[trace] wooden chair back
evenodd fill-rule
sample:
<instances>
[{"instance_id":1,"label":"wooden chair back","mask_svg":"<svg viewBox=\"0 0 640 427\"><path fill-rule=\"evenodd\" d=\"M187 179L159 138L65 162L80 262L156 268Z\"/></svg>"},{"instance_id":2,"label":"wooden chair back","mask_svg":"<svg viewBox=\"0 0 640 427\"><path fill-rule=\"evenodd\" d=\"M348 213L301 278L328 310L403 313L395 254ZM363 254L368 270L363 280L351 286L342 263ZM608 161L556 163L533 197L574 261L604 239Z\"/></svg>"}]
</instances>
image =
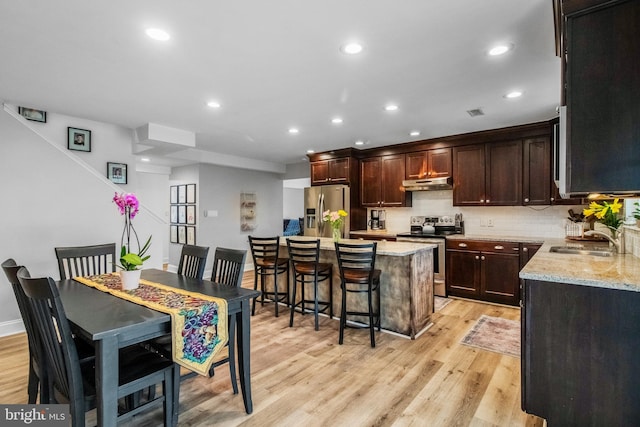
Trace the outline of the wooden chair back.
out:
<instances>
[{"instance_id":1,"label":"wooden chair back","mask_svg":"<svg viewBox=\"0 0 640 427\"><path fill-rule=\"evenodd\" d=\"M190 245L184 245L182 249L177 273L186 276L200 280L202 280L206 264L206 260L208 255L209 247Z\"/></svg>"},{"instance_id":2,"label":"wooden chair back","mask_svg":"<svg viewBox=\"0 0 640 427\"><path fill-rule=\"evenodd\" d=\"M68 279L75 277L102 274L116 271L116 243L104 244L74 247L56 247L55 251L58 262L59 273L61 280Z\"/></svg>"},{"instance_id":3,"label":"wooden chair back","mask_svg":"<svg viewBox=\"0 0 640 427\"><path fill-rule=\"evenodd\" d=\"M238 250L218 247L215 251L214 259L214 263L211 280L212 281L229 286L236 287L241 287L242 279L247 250Z\"/></svg>"}]
</instances>

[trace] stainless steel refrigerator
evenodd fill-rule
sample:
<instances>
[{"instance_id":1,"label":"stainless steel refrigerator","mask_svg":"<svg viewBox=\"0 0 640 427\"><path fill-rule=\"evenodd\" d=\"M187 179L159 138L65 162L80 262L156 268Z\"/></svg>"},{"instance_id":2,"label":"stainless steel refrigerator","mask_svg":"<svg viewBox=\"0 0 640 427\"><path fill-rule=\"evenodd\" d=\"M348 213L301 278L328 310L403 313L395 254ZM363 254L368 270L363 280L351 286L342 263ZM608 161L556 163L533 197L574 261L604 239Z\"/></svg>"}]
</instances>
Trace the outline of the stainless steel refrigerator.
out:
<instances>
[{"instance_id":1,"label":"stainless steel refrigerator","mask_svg":"<svg viewBox=\"0 0 640 427\"><path fill-rule=\"evenodd\" d=\"M346 185L326 185L324 186L315 186L304 189L305 202L304 235L318 237L332 237L332 232L330 224L322 221L323 212L328 210L335 211L342 209L350 215L350 188ZM342 233L342 237L348 237L350 229L349 226L350 219L348 215L344 222Z\"/></svg>"}]
</instances>

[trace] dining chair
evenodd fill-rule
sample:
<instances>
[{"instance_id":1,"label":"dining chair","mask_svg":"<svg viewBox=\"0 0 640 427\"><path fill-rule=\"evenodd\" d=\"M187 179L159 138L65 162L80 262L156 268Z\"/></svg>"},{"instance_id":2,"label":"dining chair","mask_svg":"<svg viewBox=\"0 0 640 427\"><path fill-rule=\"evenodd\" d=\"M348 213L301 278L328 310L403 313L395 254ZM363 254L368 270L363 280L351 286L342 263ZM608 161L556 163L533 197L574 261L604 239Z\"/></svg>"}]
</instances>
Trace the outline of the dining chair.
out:
<instances>
[{"instance_id":1,"label":"dining chair","mask_svg":"<svg viewBox=\"0 0 640 427\"><path fill-rule=\"evenodd\" d=\"M375 338L374 327L377 326L379 332L381 330L380 315L380 280L381 270L375 268L375 263L377 247L377 242L362 244L340 243L335 241L335 248L340 274L342 295L339 336L339 345L343 344L344 332L345 327L358 328L369 328L371 347L375 347ZM347 307L347 297L349 293L359 294L366 293L367 297L366 305L367 311L355 308L350 311ZM348 315L355 316L363 316L368 318L368 324L347 324ZM376 309L374 310L373 298L375 293L376 299Z\"/></svg>"},{"instance_id":2,"label":"dining chair","mask_svg":"<svg viewBox=\"0 0 640 427\"><path fill-rule=\"evenodd\" d=\"M37 351L41 351L40 360L46 360L51 387L50 403L69 404L73 426L85 426L85 412L96 407L95 374L93 365L81 364L67 317L54 280L48 277L31 278L26 268L22 267L17 273L18 280L26 296L32 319L41 339L41 345ZM130 346L120 351L119 358L120 362L118 375L118 388L114 391L120 399L162 383L163 394L156 398L151 399L132 410L118 415L118 422L127 420L146 409L156 408L162 405L164 410L164 426L177 426L178 408L173 407L174 397L173 378L177 365L155 353L145 350L140 346Z\"/></svg>"},{"instance_id":3,"label":"dining chair","mask_svg":"<svg viewBox=\"0 0 640 427\"><path fill-rule=\"evenodd\" d=\"M203 278L209 247L205 247L192 245L183 245L177 272L178 274L194 278L201 280Z\"/></svg>"},{"instance_id":4,"label":"dining chair","mask_svg":"<svg viewBox=\"0 0 640 427\"><path fill-rule=\"evenodd\" d=\"M257 290L258 278L260 276L260 287L261 295L253 300L252 307L252 317L255 313L255 306L258 299L263 306L266 298L275 303L275 316L278 317L278 306L280 302L284 302L288 307L290 303L289 294L289 262L288 258L281 258L278 256L280 247L279 242L279 236L273 237L260 237L248 236L252 255L255 274L254 281L254 290ZM279 292L278 275L286 272L286 287L285 292ZM265 281L269 276L273 276L273 291L267 291Z\"/></svg>"},{"instance_id":5,"label":"dining chair","mask_svg":"<svg viewBox=\"0 0 640 427\"><path fill-rule=\"evenodd\" d=\"M55 251L58 263L60 279L63 280L75 277L102 274L116 271L116 243L103 244L86 246L66 247L56 247Z\"/></svg>"},{"instance_id":6,"label":"dining chair","mask_svg":"<svg viewBox=\"0 0 640 427\"><path fill-rule=\"evenodd\" d=\"M320 239L308 240L287 238L287 245L293 276L293 285L290 318L290 327L293 326L294 313L296 307L300 306L303 316L305 313L305 304L312 304L313 308L315 324L315 331L319 330L319 321L318 316L320 312L325 312L329 309L329 316L333 319L333 263L328 263L320 262ZM319 282L328 281L328 297L324 300L319 300ZM305 297L305 288L308 284L312 285L313 299L309 299ZM300 284L301 291L300 300L296 303L296 296L298 284Z\"/></svg>"}]
</instances>

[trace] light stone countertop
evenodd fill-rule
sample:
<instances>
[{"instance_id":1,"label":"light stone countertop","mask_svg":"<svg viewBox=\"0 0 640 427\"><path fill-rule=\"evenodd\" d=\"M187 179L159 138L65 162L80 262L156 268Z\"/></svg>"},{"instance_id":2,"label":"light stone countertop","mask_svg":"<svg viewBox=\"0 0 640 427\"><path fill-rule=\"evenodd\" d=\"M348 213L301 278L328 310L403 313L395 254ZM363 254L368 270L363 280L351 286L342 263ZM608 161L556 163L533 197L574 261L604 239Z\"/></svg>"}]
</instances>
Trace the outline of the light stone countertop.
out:
<instances>
[{"instance_id":1,"label":"light stone countertop","mask_svg":"<svg viewBox=\"0 0 640 427\"><path fill-rule=\"evenodd\" d=\"M368 230L354 230L350 231L350 234L352 234L364 236L370 236L384 238L386 237L395 238L397 233L395 232L389 232L391 231L385 229L377 230L372 230L366 229Z\"/></svg>"},{"instance_id":2,"label":"light stone countertop","mask_svg":"<svg viewBox=\"0 0 640 427\"><path fill-rule=\"evenodd\" d=\"M520 272L519 278L546 281L640 292L640 259L630 254L615 254L610 257L605 257L589 255L554 253L549 252L550 246L574 246L578 245L591 246L605 246L607 243L595 242L573 242L562 239L545 239L544 244Z\"/></svg>"},{"instance_id":3,"label":"light stone countertop","mask_svg":"<svg viewBox=\"0 0 640 427\"><path fill-rule=\"evenodd\" d=\"M377 255L400 256L412 255L421 250L430 250L436 248L437 244L423 243L403 242L381 241L377 241ZM320 248L323 250L335 250L334 242L332 238L320 238ZM366 240L354 239L341 239L341 243L348 243L361 244L368 241ZM315 240L315 237L303 236L296 236L291 239L311 240ZM280 245L287 246L286 238L280 238Z\"/></svg>"},{"instance_id":4,"label":"light stone countertop","mask_svg":"<svg viewBox=\"0 0 640 427\"><path fill-rule=\"evenodd\" d=\"M458 234L459 235L450 235L446 236L446 240L484 240L488 241L511 242L534 243L541 244L549 238L537 237L509 236L483 235L475 234L477 235L470 234L466 234L462 235Z\"/></svg>"}]
</instances>

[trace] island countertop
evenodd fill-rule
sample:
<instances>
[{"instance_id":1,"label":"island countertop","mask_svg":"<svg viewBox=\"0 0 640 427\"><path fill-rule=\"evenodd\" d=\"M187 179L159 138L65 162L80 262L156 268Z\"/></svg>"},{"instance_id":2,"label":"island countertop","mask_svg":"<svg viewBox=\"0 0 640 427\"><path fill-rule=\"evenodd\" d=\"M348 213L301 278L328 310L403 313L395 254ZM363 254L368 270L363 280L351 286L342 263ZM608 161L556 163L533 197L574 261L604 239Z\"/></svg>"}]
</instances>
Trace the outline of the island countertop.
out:
<instances>
[{"instance_id":1,"label":"island countertop","mask_svg":"<svg viewBox=\"0 0 640 427\"><path fill-rule=\"evenodd\" d=\"M519 277L525 279L562 283L640 292L640 259L631 254L615 254L609 257L586 255L555 253L549 252L551 246L569 246L579 244L575 242L568 242L564 239L545 239L544 244L520 272ZM604 244L598 242L598 247Z\"/></svg>"},{"instance_id":2,"label":"island countertop","mask_svg":"<svg viewBox=\"0 0 640 427\"><path fill-rule=\"evenodd\" d=\"M377 255L398 256L404 256L414 254L420 251L433 249L437 247L437 244L408 242L382 241L377 241ZM334 242L332 238L320 238L320 248L323 250L335 250ZM340 242L345 243L361 244L368 240L354 239L341 239ZM316 237L304 236L296 236L291 239L301 239L316 240ZM280 244L286 246L286 238L280 239Z\"/></svg>"}]
</instances>

